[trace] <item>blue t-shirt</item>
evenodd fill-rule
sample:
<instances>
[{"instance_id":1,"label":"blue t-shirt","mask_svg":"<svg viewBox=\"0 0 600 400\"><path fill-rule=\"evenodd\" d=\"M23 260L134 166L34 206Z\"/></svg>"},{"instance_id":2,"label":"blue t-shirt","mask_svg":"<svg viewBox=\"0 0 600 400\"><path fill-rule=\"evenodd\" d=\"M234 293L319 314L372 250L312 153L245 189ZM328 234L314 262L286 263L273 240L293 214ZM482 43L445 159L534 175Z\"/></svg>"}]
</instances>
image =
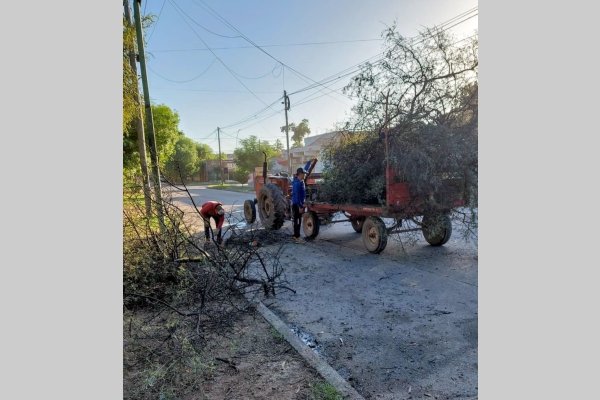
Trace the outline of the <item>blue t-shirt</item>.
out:
<instances>
[{"instance_id":1,"label":"blue t-shirt","mask_svg":"<svg viewBox=\"0 0 600 400\"><path fill-rule=\"evenodd\" d=\"M299 179L297 178L299 177L294 177L292 187L292 204L300 206L304 205L305 197L305 189L304 182Z\"/></svg>"}]
</instances>

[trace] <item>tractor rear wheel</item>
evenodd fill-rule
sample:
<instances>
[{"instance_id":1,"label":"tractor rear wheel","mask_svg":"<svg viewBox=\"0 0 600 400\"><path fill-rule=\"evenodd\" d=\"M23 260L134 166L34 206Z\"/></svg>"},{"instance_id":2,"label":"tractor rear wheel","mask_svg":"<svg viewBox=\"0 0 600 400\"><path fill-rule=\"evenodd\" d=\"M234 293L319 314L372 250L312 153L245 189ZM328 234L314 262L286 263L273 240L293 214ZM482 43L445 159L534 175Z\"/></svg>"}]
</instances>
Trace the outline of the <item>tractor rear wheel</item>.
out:
<instances>
[{"instance_id":1,"label":"tractor rear wheel","mask_svg":"<svg viewBox=\"0 0 600 400\"><path fill-rule=\"evenodd\" d=\"M363 242L368 251L372 253L377 254L383 251L387 244L387 229L381 218L373 216L365 218L362 228L362 236Z\"/></svg>"},{"instance_id":2,"label":"tractor rear wheel","mask_svg":"<svg viewBox=\"0 0 600 400\"><path fill-rule=\"evenodd\" d=\"M269 230L276 230L280 229L284 222L286 205L286 201L281 190L276 184L268 183L261 188L258 197L258 210L262 225Z\"/></svg>"},{"instance_id":3,"label":"tractor rear wheel","mask_svg":"<svg viewBox=\"0 0 600 400\"><path fill-rule=\"evenodd\" d=\"M422 232L425 239L431 246L440 246L446 243L450 238L452 231L452 226L450 218L447 214L436 213L438 214L427 214L423 217L422 224Z\"/></svg>"},{"instance_id":4,"label":"tractor rear wheel","mask_svg":"<svg viewBox=\"0 0 600 400\"><path fill-rule=\"evenodd\" d=\"M365 217L357 217L359 218L351 219L351 223L353 228L357 233L361 233L363 228L364 220L365 222Z\"/></svg>"},{"instance_id":5,"label":"tractor rear wheel","mask_svg":"<svg viewBox=\"0 0 600 400\"><path fill-rule=\"evenodd\" d=\"M256 209L255 204L253 200L245 200L244 203L244 215L245 219L248 224L254 223L256 219Z\"/></svg>"},{"instance_id":6,"label":"tractor rear wheel","mask_svg":"<svg viewBox=\"0 0 600 400\"><path fill-rule=\"evenodd\" d=\"M320 222L317 214L313 211L309 211L303 215L302 220L302 225L304 236L308 239L314 239L318 235L320 226Z\"/></svg>"}]
</instances>

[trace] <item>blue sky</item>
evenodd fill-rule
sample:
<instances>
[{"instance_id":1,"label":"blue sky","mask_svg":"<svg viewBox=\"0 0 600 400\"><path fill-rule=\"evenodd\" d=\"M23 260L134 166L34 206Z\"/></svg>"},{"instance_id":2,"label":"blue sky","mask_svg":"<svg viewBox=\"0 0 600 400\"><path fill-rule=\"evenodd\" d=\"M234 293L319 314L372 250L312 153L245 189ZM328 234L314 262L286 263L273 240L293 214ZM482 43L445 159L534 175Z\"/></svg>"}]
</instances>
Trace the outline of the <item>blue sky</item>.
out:
<instances>
[{"instance_id":1,"label":"blue sky","mask_svg":"<svg viewBox=\"0 0 600 400\"><path fill-rule=\"evenodd\" d=\"M263 0L258 1L226 0L150 0L142 2L142 12L160 17L147 33L147 62L151 102L165 104L178 112L181 120L180 127L187 136L201 143L207 143L217 152L216 126L222 127L221 151L231 153L240 139L253 135L272 142L279 137L285 145L285 134L278 129L286 123L280 98L284 89L289 93L304 89L315 82L335 75L381 53L380 32L395 21L401 34L414 37L421 28L440 24L478 6L477 0L305 0L301 1ZM330 131L350 114L353 100L315 84L314 89L290 95L291 108L288 114L290 123L308 119L313 135ZM477 28L479 18L475 16L449 30L459 39L473 34ZM326 85L337 91L350 81L349 76ZM239 32L262 48L263 52L241 37ZM476 15L476 11L464 17ZM314 42L337 42L320 44Z\"/></svg>"}]
</instances>

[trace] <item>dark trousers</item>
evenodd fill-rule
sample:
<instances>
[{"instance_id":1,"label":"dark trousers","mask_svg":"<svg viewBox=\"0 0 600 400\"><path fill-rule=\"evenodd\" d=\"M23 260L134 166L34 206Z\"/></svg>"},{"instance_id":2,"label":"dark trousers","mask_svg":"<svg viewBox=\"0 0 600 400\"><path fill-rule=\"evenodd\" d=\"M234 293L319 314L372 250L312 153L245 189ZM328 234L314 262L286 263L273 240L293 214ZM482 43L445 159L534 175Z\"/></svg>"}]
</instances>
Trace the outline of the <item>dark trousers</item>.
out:
<instances>
[{"instance_id":1,"label":"dark trousers","mask_svg":"<svg viewBox=\"0 0 600 400\"><path fill-rule=\"evenodd\" d=\"M207 240L210 239L210 230L211 232L210 220L211 218L215 221L215 225L216 227L218 223L220 219L220 218L224 218L223 216L219 217L213 216L209 216L208 218L204 218L204 225L205 237ZM221 229L218 229L217 234L217 242L221 244Z\"/></svg>"},{"instance_id":2,"label":"dark trousers","mask_svg":"<svg viewBox=\"0 0 600 400\"><path fill-rule=\"evenodd\" d=\"M301 221L302 213L301 215L299 206L294 204L292 207L293 221L294 237L300 237L300 231Z\"/></svg>"}]
</instances>

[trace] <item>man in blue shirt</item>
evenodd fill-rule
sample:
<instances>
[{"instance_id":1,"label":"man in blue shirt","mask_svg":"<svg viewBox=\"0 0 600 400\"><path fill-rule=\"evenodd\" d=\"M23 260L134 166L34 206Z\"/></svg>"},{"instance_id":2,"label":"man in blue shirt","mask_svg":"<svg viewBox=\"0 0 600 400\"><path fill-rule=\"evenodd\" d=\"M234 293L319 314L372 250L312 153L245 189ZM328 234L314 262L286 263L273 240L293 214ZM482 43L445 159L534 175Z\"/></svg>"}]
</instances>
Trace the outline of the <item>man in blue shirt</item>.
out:
<instances>
[{"instance_id":1,"label":"man in blue shirt","mask_svg":"<svg viewBox=\"0 0 600 400\"><path fill-rule=\"evenodd\" d=\"M305 172L303 168L298 168L293 180L292 185L292 208L294 237L296 241L300 241L300 234L301 216L304 209L305 195L305 187L304 182Z\"/></svg>"}]
</instances>

